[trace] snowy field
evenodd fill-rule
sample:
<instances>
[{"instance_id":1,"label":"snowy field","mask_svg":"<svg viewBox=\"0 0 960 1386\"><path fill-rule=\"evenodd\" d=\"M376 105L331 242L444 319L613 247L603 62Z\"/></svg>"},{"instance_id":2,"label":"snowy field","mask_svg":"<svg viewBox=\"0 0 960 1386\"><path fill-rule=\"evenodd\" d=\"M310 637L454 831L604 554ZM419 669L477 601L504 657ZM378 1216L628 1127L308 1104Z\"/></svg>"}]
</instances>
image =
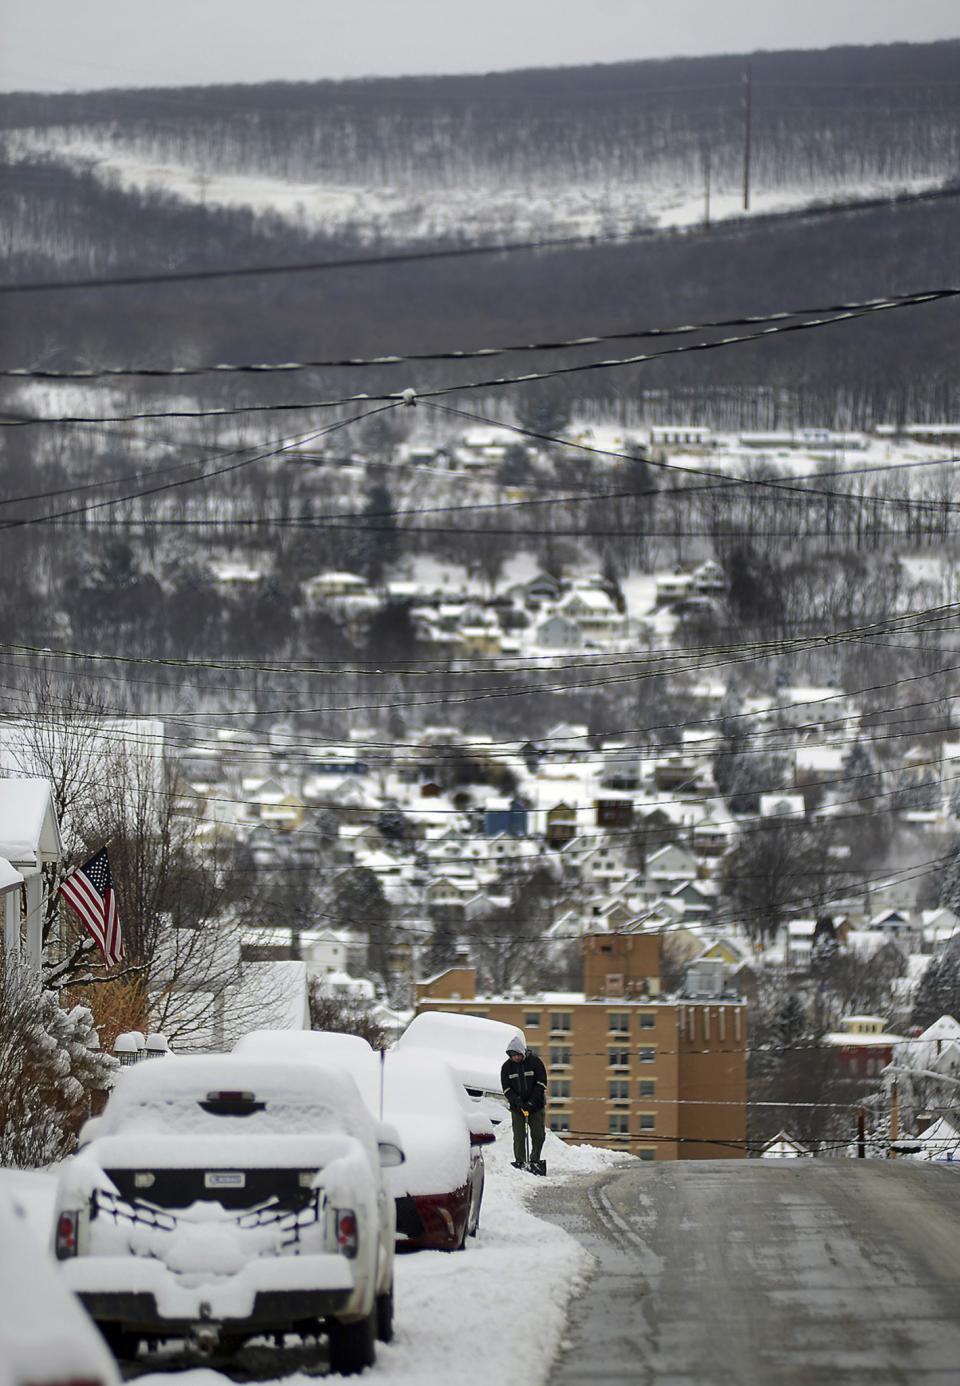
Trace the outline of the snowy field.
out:
<instances>
[{"instance_id":1,"label":"snowy field","mask_svg":"<svg viewBox=\"0 0 960 1386\"><path fill-rule=\"evenodd\" d=\"M502 1130L497 1142L485 1154L487 1175L479 1235L464 1254L424 1251L396 1258L396 1329L394 1343L378 1346L378 1365L365 1375L393 1386L441 1386L478 1377L495 1382L523 1382L525 1386L543 1386L563 1339L568 1304L590 1271L590 1257L568 1233L531 1215L526 1205L532 1192L551 1181L620 1164L632 1157L590 1147L568 1147L549 1133L543 1152L550 1172L544 1181L511 1168L510 1132ZM49 1237L55 1180L52 1175L4 1171L3 1183L24 1205L41 1242ZM199 1367L176 1372L177 1386L224 1386L229 1377L211 1368ZM170 1374L150 1371L137 1379L144 1386L170 1386ZM283 1376L290 1386L317 1379L302 1372Z\"/></svg>"},{"instance_id":2,"label":"snowy field","mask_svg":"<svg viewBox=\"0 0 960 1386\"><path fill-rule=\"evenodd\" d=\"M567 183L557 186L467 184L436 188L291 181L248 172L202 169L190 163L150 158L141 151L85 134L53 135L25 130L8 136L13 157L50 158L68 165L89 168L98 179L130 191L162 192L187 202L273 214L310 232L352 233L369 242L381 237L415 241L453 234L476 238L513 238L547 234L556 236L624 235L642 227L661 228L694 226L704 221L704 192L684 178L645 184ZM939 184L939 179L906 179L899 182L785 187L754 190L751 213L760 214L796 209L817 200L865 198L920 191ZM740 186L714 189L709 212L713 221L744 215Z\"/></svg>"}]
</instances>

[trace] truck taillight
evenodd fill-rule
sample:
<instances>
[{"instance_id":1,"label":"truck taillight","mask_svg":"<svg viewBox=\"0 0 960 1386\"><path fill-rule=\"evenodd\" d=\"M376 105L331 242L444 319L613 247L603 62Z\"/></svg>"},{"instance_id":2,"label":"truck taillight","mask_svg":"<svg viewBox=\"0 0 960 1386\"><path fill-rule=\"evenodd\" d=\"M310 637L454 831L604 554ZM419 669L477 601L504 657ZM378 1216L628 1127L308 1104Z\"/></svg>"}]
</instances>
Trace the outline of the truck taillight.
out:
<instances>
[{"instance_id":1,"label":"truck taillight","mask_svg":"<svg viewBox=\"0 0 960 1386\"><path fill-rule=\"evenodd\" d=\"M78 1211L67 1211L60 1214L57 1222L55 1248L57 1260L64 1260L77 1255L77 1240L79 1217Z\"/></svg>"},{"instance_id":2,"label":"truck taillight","mask_svg":"<svg viewBox=\"0 0 960 1386\"><path fill-rule=\"evenodd\" d=\"M357 1255L358 1237L358 1229L356 1216L354 1211L349 1209L338 1209L336 1216L336 1228L338 1248L347 1258L353 1258Z\"/></svg>"}]
</instances>

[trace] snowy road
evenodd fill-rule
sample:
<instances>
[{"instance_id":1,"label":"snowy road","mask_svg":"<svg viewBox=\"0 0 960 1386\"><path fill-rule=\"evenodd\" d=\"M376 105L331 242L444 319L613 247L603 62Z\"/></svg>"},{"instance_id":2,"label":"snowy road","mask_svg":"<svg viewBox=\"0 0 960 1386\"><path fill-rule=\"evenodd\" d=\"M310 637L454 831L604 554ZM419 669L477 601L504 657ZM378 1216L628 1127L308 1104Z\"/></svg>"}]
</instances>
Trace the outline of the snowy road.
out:
<instances>
[{"instance_id":1,"label":"snowy road","mask_svg":"<svg viewBox=\"0 0 960 1386\"><path fill-rule=\"evenodd\" d=\"M646 1164L545 1188L534 1201L535 1210L573 1232L598 1261L598 1272L572 1309L568 1349L550 1378L556 1386L580 1386L585 1381L629 1381L640 1386L806 1386L818 1380L833 1386L907 1386L956 1386L960 1376L960 1168L884 1161L798 1161Z\"/></svg>"}]
</instances>

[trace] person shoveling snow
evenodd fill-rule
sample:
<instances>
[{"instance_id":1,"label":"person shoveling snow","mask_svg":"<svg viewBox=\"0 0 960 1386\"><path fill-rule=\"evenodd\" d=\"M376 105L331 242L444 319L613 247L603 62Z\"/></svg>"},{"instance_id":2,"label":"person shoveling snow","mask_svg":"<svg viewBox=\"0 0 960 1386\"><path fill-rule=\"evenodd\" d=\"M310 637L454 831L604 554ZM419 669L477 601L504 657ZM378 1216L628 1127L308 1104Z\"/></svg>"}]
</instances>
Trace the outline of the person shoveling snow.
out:
<instances>
[{"instance_id":1,"label":"person shoveling snow","mask_svg":"<svg viewBox=\"0 0 960 1386\"><path fill-rule=\"evenodd\" d=\"M526 1169L538 1175L546 1175L546 1165L541 1156L545 1135L545 1114L547 1086L546 1070L540 1058L528 1050L521 1036L516 1033L507 1045L507 1058L501 1069L501 1082L503 1091L511 1112L513 1131L514 1167Z\"/></svg>"}]
</instances>

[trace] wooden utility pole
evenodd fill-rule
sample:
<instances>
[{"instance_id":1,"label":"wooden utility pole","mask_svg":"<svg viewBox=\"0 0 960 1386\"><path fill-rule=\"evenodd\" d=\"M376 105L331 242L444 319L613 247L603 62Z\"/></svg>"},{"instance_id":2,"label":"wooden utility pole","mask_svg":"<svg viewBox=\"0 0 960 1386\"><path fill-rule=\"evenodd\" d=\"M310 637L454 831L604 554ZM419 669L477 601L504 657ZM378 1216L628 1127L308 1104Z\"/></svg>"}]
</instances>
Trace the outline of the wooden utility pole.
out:
<instances>
[{"instance_id":1,"label":"wooden utility pole","mask_svg":"<svg viewBox=\"0 0 960 1386\"><path fill-rule=\"evenodd\" d=\"M857 1158L865 1158L866 1152L865 1113L861 1108L858 1113L857 1124Z\"/></svg>"},{"instance_id":2,"label":"wooden utility pole","mask_svg":"<svg viewBox=\"0 0 960 1386\"><path fill-rule=\"evenodd\" d=\"M743 172L743 210L750 209L752 137L752 65L748 62L745 67L743 75L744 91L744 149Z\"/></svg>"}]
</instances>

